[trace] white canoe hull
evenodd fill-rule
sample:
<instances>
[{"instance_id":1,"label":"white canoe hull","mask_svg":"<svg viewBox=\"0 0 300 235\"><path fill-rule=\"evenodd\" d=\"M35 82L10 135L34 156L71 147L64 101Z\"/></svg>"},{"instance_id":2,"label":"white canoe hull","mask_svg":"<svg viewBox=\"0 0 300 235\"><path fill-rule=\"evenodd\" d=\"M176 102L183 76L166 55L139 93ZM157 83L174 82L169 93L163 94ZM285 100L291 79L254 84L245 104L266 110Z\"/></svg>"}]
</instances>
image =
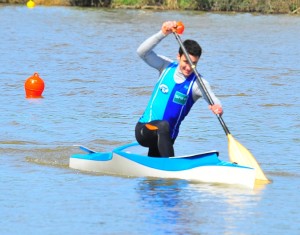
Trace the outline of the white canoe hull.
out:
<instances>
[{"instance_id":1,"label":"white canoe hull","mask_svg":"<svg viewBox=\"0 0 300 235\"><path fill-rule=\"evenodd\" d=\"M84 171L133 177L148 177L163 178L184 179L190 181L224 184L240 185L244 187L253 188L255 181L255 170L252 168L241 166L227 162L221 161L218 158L218 153L214 151L196 155L170 158L151 158L147 156L138 154L133 154L131 151L132 146L136 151L136 147L141 148L136 144L131 144L120 147L114 150L110 153L100 153L80 154L71 156L69 166L74 169ZM191 165L191 161L198 162L196 165ZM187 166L183 165L187 162ZM182 166L177 165L182 164Z\"/></svg>"}]
</instances>

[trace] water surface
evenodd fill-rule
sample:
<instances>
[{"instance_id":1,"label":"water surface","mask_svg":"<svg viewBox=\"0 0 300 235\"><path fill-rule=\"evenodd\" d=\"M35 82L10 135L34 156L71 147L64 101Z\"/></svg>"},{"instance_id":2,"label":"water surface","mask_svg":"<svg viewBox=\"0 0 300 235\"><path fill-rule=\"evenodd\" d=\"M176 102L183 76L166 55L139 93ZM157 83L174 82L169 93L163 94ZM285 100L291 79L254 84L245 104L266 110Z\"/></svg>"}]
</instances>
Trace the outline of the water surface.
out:
<instances>
[{"instance_id":1,"label":"water surface","mask_svg":"<svg viewBox=\"0 0 300 235\"><path fill-rule=\"evenodd\" d=\"M136 10L113 10L61 7L38 7L31 9L21 6L0 6L1 45L0 68L1 105L0 172L0 234L50 234L241 234L245 235L268 234L300 234L299 198L300 162L299 84L300 17L285 15L218 14L194 12L159 12ZM186 27L182 39L191 38L198 40L203 48L203 55L198 66L199 72L208 80L224 106L224 119L234 137L251 151L273 183L254 190L218 185L195 184L180 180L152 180L144 178L126 178L82 173L68 168L69 155L80 151L73 144L82 144L101 151L109 151L118 146L134 141L134 126L146 105L158 74L137 57L136 49L143 40L157 31L164 20L182 20ZM178 154L199 152L217 149L222 160L228 160L227 149L227 139L216 117L209 112L204 101L199 101L182 125L180 134L175 144L175 149ZM46 83L43 99L25 99L24 81L37 71ZM178 48L175 38L171 35L156 48L160 53L175 59Z\"/></svg>"}]
</instances>

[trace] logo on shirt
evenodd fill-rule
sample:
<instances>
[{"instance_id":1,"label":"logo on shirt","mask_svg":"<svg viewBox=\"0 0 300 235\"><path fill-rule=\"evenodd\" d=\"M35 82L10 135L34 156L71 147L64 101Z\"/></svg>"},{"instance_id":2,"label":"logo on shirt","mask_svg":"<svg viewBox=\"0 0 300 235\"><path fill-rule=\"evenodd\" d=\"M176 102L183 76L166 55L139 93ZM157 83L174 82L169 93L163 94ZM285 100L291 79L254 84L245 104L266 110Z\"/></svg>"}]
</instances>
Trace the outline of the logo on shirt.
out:
<instances>
[{"instance_id":1,"label":"logo on shirt","mask_svg":"<svg viewBox=\"0 0 300 235\"><path fill-rule=\"evenodd\" d=\"M169 92L169 88L166 86L168 85L162 84L159 86L159 89L163 92L161 93L167 94Z\"/></svg>"},{"instance_id":2,"label":"logo on shirt","mask_svg":"<svg viewBox=\"0 0 300 235\"><path fill-rule=\"evenodd\" d=\"M188 97L187 95L182 93L178 91L175 93L174 99L173 97L173 102L181 105L185 105L187 101Z\"/></svg>"}]
</instances>

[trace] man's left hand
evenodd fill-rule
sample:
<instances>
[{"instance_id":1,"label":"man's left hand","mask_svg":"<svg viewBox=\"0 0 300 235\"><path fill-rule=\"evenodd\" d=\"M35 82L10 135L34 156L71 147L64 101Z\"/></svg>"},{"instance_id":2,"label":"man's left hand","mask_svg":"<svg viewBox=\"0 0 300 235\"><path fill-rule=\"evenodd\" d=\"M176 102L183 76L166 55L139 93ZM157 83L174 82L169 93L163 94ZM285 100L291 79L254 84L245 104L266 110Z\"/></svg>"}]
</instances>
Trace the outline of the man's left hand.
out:
<instances>
[{"instance_id":1,"label":"man's left hand","mask_svg":"<svg viewBox=\"0 0 300 235\"><path fill-rule=\"evenodd\" d=\"M209 105L209 109L212 110L213 113L215 114L222 115L223 114L223 110L221 105L217 104L213 104L215 105Z\"/></svg>"}]
</instances>

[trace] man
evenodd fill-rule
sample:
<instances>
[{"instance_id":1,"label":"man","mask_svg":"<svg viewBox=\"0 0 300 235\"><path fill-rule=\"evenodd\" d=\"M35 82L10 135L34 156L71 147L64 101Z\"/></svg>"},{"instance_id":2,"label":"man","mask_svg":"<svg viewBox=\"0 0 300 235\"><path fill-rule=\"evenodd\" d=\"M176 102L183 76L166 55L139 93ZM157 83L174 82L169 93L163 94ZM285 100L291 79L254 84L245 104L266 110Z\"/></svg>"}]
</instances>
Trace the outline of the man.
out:
<instances>
[{"instance_id":1,"label":"man","mask_svg":"<svg viewBox=\"0 0 300 235\"><path fill-rule=\"evenodd\" d=\"M177 25L176 21L168 21L163 23L161 30L143 42L137 50L138 55L149 65L159 71L160 76L157 82L147 107L144 113L136 125L135 132L136 138L140 145L149 148L148 156L157 157L170 157L174 156L174 149L173 145L179 132L179 127L181 123L190 110L193 105L201 96L209 103L205 94L202 90L199 82L180 47L177 57L178 62L157 54L152 50L160 41L175 30ZM195 40L187 40L183 42L193 64L197 64L202 52L200 45ZM210 95L215 104L208 107L216 114L222 115L223 111L220 102L216 97L211 90L208 82L202 79Z\"/></svg>"}]
</instances>

